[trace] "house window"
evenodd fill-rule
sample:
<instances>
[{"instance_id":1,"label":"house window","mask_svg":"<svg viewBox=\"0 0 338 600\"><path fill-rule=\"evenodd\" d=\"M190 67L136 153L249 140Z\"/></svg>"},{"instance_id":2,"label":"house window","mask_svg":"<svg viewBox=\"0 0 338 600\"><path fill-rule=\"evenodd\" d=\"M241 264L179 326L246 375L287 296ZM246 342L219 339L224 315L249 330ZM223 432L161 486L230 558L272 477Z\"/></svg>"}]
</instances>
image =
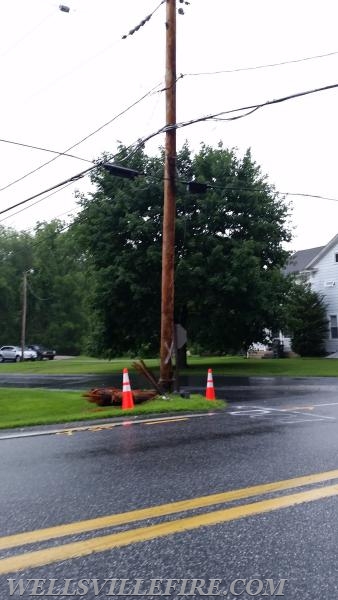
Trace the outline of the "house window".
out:
<instances>
[{"instance_id":1,"label":"house window","mask_svg":"<svg viewBox=\"0 0 338 600\"><path fill-rule=\"evenodd\" d=\"M337 315L330 315L330 326L331 338L333 339L337 339L338 337L338 330Z\"/></svg>"},{"instance_id":2,"label":"house window","mask_svg":"<svg viewBox=\"0 0 338 600\"><path fill-rule=\"evenodd\" d=\"M335 253L335 262L338 263L338 253Z\"/></svg>"}]
</instances>

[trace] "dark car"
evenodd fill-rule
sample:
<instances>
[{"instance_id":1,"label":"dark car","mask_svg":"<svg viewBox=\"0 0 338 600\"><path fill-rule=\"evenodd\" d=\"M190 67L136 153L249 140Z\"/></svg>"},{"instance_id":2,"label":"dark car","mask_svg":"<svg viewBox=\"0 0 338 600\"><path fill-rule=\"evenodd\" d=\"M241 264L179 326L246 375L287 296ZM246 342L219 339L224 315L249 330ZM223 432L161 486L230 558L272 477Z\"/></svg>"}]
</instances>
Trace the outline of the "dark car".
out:
<instances>
[{"instance_id":1,"label":"dark car","mask_svg":"<svg viewBox=\"0 0 338 600\"><path fill-rule=\"evenodd\" d=\"M37 353L37 359L40 360L46 359L51 360L53 360L56 354L56 350L49 349L41 345L40 345L32 344L34 345L30 345L27 347L33 350Z\"/></svg>"}]
</instances>

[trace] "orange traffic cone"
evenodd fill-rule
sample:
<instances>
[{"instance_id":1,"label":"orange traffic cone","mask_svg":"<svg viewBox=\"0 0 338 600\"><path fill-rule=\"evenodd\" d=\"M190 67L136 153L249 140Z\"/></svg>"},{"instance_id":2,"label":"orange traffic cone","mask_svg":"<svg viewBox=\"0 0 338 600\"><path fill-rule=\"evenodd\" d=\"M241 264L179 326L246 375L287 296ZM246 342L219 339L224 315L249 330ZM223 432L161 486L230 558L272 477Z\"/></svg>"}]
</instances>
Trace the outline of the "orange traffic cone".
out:
<instances>
[{"instance_id":1,"label":"orange traffic cone","mask_svg":"<svg viewBox=\"0 0 338 600\"><path fill-rule=\"evenodd\" d=\"M134 402L129 379L128 370L129 369L125 368L123 370L123 380L122 401L122 409L133 409L134 407Z\"/></svg>"},{"instance_id":2,"label":"orange traffic cone","mask_svg":"<svg viewBox=\"0 0 338 600\"><path fill-rule=\"evenodd\" d=\"M205 396L207 400L214 400L216 399L214 386L213 384L213 380L212 369L208 369L207 384L206 390L206 394Z\"/></svg>"}]
</instances>

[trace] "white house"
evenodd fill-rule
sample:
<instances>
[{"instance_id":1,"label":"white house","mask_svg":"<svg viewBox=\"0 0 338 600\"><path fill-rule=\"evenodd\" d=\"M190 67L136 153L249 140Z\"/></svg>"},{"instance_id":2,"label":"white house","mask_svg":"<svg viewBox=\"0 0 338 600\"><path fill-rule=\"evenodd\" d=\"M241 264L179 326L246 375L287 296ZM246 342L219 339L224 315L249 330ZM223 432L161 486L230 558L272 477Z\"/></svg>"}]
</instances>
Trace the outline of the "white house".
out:
<instances>
[{"instance_id":1,"label":"white house","mask_svg":"<svg viewBox=\"0 0 338 600\"><path fill-rule=\"evenodd\" d=\"M338 352L338 234L325 246L308 249L296 252L291 258L285 270L286 274L293 273L302 280L310 283L312 289L322 295L327 305L327 312L329 328L327 339L325 343L325 348L328 353Z\"/></svg>"}]
</instances>

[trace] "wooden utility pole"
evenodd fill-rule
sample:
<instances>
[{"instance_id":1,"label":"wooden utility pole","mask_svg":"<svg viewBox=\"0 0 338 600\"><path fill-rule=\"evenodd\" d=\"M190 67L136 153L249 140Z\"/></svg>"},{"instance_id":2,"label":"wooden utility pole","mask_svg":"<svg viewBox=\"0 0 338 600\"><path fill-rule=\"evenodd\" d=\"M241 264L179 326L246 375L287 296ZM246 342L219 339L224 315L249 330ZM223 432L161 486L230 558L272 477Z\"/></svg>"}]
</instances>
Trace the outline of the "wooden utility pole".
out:
<instances>
[{"instance_id":1,"label":"wooden utility pole","mask_svg":"<svg viewBox=\"0 0 338 600\"><path fill-rule=\"evenodd\" d=\"M27 305L27 276L28 274L26 270L23 274L23 290L22 295L23 293L22 304L22 316L21 339L21 356L22 362L24 359L25 338L26 334L26 327Z\"/></svg>"},{"instance_id":2,"label":"wooden utility pole","mask_svg":"<svg viewBox=\"0 0 338 600\"><path fill-rule=\"evenodd\" d=\"M173 382L173 374L171 358L174 347L174 273L175 249L176 192L176 129L174 127L166 131L165 148L164 184L163 226L162 247L162 284L161 307L161 338L160 361L160 383L165 391L171 391ZM166 99L166 126L176 126L176 0L166 0L166 73L165 77Z\"/></svg>"}]
</instances>

